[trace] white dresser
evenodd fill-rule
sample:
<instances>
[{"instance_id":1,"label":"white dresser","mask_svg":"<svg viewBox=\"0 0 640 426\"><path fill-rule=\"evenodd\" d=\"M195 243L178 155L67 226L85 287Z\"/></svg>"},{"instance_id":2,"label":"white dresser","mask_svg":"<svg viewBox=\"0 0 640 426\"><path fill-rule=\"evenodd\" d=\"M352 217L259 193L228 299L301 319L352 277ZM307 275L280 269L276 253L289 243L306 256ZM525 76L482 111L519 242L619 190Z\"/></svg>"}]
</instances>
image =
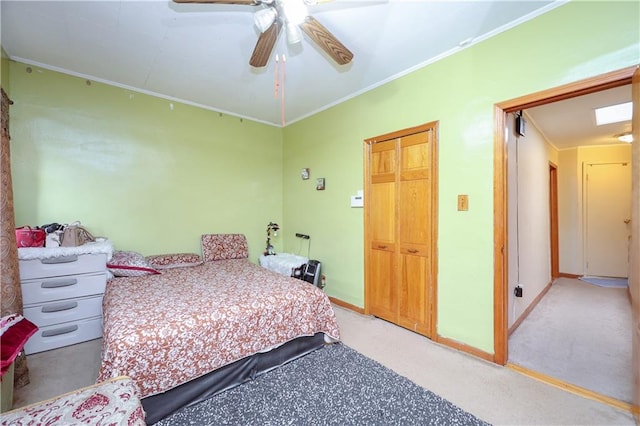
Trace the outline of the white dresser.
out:
<instances>
[{"instance_id":1,"label":"white dresser","mask_svg":"<svg viewBox=\"0 0 640 426\"><path fill-rule=\"evenodd\" d=\"M23 302L23 315L38 326L39 330L30 339L24 347L26 354L31 354L102 337L102 297L105 290L107 278L106 262L108 254L102 253L93 254L75 254L26 260L20 259L19 265Z\"/></svg>"}]
</instances>

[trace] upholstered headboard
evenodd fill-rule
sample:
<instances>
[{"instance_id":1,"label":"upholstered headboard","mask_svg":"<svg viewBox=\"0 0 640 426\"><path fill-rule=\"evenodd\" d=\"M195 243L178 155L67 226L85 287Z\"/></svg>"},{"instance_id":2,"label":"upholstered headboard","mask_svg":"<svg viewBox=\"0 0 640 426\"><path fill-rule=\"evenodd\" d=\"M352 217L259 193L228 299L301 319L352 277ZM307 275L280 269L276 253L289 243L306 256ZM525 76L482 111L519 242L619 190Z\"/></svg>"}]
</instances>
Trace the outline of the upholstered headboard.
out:
<instances>
[{"instance_id":1,"label":"upholstered headboard","mask_svg":"<svg viewBox=\"0 0 640 426\"><path fill-rule=\"evenodd\" d=\"M243 234L202 234L201 239L202 253L204 261L210 261L230 259L248 258L248 246L246 238Z\"/></svg>"}]
</instances>

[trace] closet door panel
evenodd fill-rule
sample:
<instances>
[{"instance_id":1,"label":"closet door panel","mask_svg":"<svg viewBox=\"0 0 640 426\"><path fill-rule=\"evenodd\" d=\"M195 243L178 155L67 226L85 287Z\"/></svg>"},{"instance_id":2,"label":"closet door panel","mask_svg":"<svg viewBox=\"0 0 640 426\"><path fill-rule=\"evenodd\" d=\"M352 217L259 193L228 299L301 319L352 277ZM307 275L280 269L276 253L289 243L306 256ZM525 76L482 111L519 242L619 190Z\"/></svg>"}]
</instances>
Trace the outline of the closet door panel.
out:
<instances>
[{"instance_id":1,"label":"closet door panel","mask_svg":"<svg viewBox=\"0 0 640 426\"><path fill-rule=\"evenodd\" d=\"M391 182L395 181L395 177L397 166L396 143L394 139L390 141L375 143L371 148L370 169L371 179L371 183Z\"/></svg>"},{"instance_id":2,"label":"closet door panel","mask_svg":"<svg viewBox=\"0 0 640 426\"><path fill-rule=\"evenodd\" d=\"M395 272L394 251L388 250L371 249L369 254L371 262L368 277L369 281L368 300L370 314L387 320L393 322L397 322L397 288L395 276Z\"/></svg>"},{"instance_id":3,"label":"closet door panel","mask_svg":"<svg viewBox=\"0 0 640 426\"><path fill-rule=\"evenodd\" d=\"M398 324L407 328L426 335L430 335L430 319L429 280L430 273L429 268L429 258L425 256L406 255L402 254L399 261L400 273L398 313L399 317Z\"/></svg>"},{"instance_id":4,"label":"closet door panel","mask_svg":"<svg viewBox=\"0 0 640 426\"><path fill-rule=\"evenodd\" d=\"M419 180L401 181L399 187L398 201L399 205L398 213L399 231L399 241L402 245L407 244L427 244L430 240L430 223L429 219L430 199L429 182L425 179Z\"/></svg>"},{"instance_id":5,"label":"closet door panel","mask_svg":"<svg viewBox=\"0 0 640 426\"><path fill-rule=\"evenodd\" d=\"M432 208L431 203L431 190L430 171L431 161L429 140L431 132L427 131L400 138L400 152L398 194L397 198L398 208L398 241L399 245L398 262L398 278L399 296L398 308L399 325L428 336L431 334L430 324L431 304L429 298L431 289L430 275L431 225L430 220Z\"/></svg>"},{"instance_id":6,"label":"closet door panel","mask_svg":"<svg viewBox=\"0 0 640 426\"><path fill-rule=\"evenodd\" d=\"M395 257L396 249L396 193L397 155L396 142L392 140L384 142L379 142L372 145L369 162L370 182L369 192L368 227L370 244L368 256L369 267L367 272L368 288L367 296L369 310L371 314L393 322L397 322L397 296L396 261Z\"/></svg>"},{"instance_id":7,"label":"closet door panel","mask_svg":"<svg viewBox=\"0 0 640 426\"><path fill-rule=\"evenodd\" d=\"M395 243L395 229L396 225L395 202L396 193L394 181L387 183L380 183L372 184L369 196L372 207L369 212L371 240L374 244L383 243L387 243L391 244Z\"/></svg>"},{"instance_id":8,"label":"closet door panel","mask_svg":"<svg viewBox=\"0 0 640 426\"><path fill-rule=\"evenodd\" d=\"M430 155L429 142L430 132L422 132L411 135L402 137L400 141L400 175L401 180L414 179L423 179L429 177Z\"/></svg>"},{"instance_id":9,"label":"closet door panel","mask_svg":"<svg viewBox=\"0 0 640 426\"><path fill-rule=\"evenodd\" d=\"M434 334L435 296L435 230L434 226L436 202L434 195L437 190L433 184L437 167L433 162L436 157L435 144L437 125L434 121L419 128L414 128L366 140L368 144L366 164L366 198L365 231L366 235L365 258L366 312L429 337Z\"/></svg>"}]
</instances>

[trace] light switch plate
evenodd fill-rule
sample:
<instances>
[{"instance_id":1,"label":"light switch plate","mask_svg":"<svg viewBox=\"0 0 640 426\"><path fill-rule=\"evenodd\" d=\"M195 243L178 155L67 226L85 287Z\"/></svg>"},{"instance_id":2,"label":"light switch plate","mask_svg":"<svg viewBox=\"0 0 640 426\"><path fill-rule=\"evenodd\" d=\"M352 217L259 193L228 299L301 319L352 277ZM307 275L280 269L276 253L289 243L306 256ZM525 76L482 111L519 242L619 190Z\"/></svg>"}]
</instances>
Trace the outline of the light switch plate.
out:
<instances>
[{"instance_id":1,"label":"light switch plate","mask_svg":"<svg viewBox=\"0 0 640 426\"><path fill-rule=\"evenodd\" d=\"M458 195L458 211L468 211L469 205L468 199L468 195L463 194L459 194L461 195Z\"/></svg>"}]
</instances>

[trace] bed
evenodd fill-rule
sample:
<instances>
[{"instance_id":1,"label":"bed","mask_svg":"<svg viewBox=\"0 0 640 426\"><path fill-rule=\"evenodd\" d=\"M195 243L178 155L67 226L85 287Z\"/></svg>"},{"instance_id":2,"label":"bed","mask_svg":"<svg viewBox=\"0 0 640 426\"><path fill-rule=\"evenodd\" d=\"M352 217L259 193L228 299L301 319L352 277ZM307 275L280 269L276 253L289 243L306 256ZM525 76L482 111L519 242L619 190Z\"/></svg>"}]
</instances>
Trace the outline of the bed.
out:
<instances>
[{"instance_id":1,"label":"bed","mask_svg":"<svg viewBox=\"0 0 640 426\"><path fill-rule=\"evenodd\" d=\"M124 375L131 377L139 388L148 423L154 423L182 407L196 403L316 349L328 342L338 340L340 336L334 313L327 297L321 290L309 283L275 273L249 262L246 239L240 234L209 234L201 236L204 263L166 269L141 276L110 279L103 300L103 337L102 360L98 381Z\"/></svg>"}]
</instances>

